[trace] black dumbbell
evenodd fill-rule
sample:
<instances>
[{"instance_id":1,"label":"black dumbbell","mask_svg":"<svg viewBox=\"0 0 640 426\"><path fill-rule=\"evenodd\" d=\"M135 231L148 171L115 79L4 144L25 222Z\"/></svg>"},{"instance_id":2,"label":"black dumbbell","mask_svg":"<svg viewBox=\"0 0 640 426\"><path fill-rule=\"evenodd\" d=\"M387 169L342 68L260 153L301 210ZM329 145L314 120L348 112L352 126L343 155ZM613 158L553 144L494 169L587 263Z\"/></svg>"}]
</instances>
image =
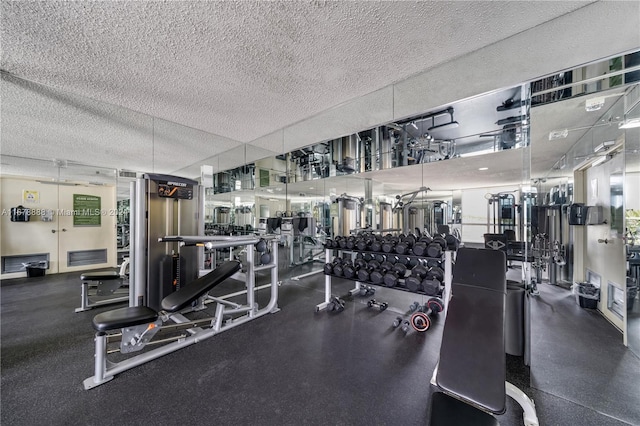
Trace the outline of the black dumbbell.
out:
<instances>
[{"instance_id":1,"label":"black dumbbell","mask_svg":"<svg viewBox=\"0 0 640 426\"><path fill-rule=\"evenodd\" d=\"M445 236L445 240L447 244L447 250L454 251L458 250L459 243L458 239L453 235L452 234L448 234Z\"/></svg>"},{"instance_id":2,"label":"black dumbbell","mask_svg":"<svg viewBox=\"0 0 640 426\"><path fill-rule=\"evenodd\" d=\"M438 314L444 310L444 303L442 299L438 297L432 297L427 301L426 305L432 314Z\"/></svg>"},{"instance_id":3,"label":"black dumbbell","mask_svg":"<svg viewBox=\"0 0 640 426\"><path fill-rule=\"evenodd\" d=\"M442 251L443 251L442 247L439 243L434 241L427 246L426 253L427 256L433 258L440 258L442 255Z\"/></svg>"},{"instance_id":4,"label":"black dumbbell","mask_svg":"<svg viewBox=\"0 0 640 426\"><path fill-rule=\"evenodd\" d=\"M410 257L409 264L407 266L410 268L412 268L416 266L416 265L420 263L419 259L412 257L411 259Z\"/></svg>"},{"instance_id":5,"label":"black dumbbell","mask_svg":"<svg viewBox=\"0 0 640 426\"><path fill-rule=\"evenodd\" d=\"M408 267L410 267L409 266L411 262L411 258L407 257L404 257L402 256L398 258L398 262L402 263L403 264Z\"/></svg>"},{"instance_id":6,"label":"black dumbbell","mask_svg":"<svg viewBox=\"0 0 640 426\"><path fill-rule=\"evenodd\" d=\"M361 296L374 295L376 291L377 290L373 287L366 285L362 285L360 286L360 290L359 292Z\"/></svg>"},{"instance_id":7,"label":"black dumbbell","mask_svg":"<svg viewBox=\"0 0 640 426\"><path fill-rule=\"evenodd\" d=\"M376 240L371 242L370 247L369 247L372 252L378 252L382 251L382 241L380 240Z\"/></svg>"},{"instance_id":8,"label":"black dumbbell","mask_svg":"<svg viewBox=\"0 0 640 426\"><path fill-rule=\"evenodd\" d=\"M391 262L384 260L386 261L381 262L380 265L380 269L385 273L390 271L393 269L393 265Z\"/></svg>"},{"instance_id":9,"label":"black dumbbell","mask_svg":"<svg viewBox=\"0 0 640 426\"><path fill-rule=\"evenodd\" d=\"M255 248L257 252L263 253L267 251L268 245L266 240L262 238L255 244Z\"/></svg>"},{"instance_id":10,"label":"black dumbbell","mask_svg":"<svg viewBox=\"0 0 640 426\"><path fill-rule=\"evenodd\" d=\"M355 266L349 258L344 264L343 267L343 276L348 279L352 279L356 276L356 272L357 270Z\"/></svg>"},{"instance_id":11,"label":"black dumbbell","mask_svg":"<svg viewBox=\"0 0 640 426\"><path fill-rule=\"evenodd\" d=\"M408 332L410 328L410 323L408 320L404 320L402 323L402 325L401 329L405 334L408 333Z\"/></svg>"},{"instance_id":12,"label":"black dumbbell","mask_svg":"<svg viewBox=\"0 0 640 426\"><path fill-rule=\"evenodd\" d=\"M338 276L340 277L344 275L344 269L343 262L341 262L336 264L335 264L333 268L333 275Z\"/></svg>"},{"instance_id":13,"label":"black dumbbell","mask_svg":"<svg viewBox=\"0 0 640 426\"><path fill-rule=\"evenodd\" d=\"M380 285L383 284L384 278L384 273L379 269L375 269L369 273L369 281L374 284Z\"/></svg>"},{"instance_id":14,"label":"black dumbbell","mask_svg":"<svg viewBox=\"0 0 640 426\"><path fill-rule=\"evenodd\" d=\"M331 296L330 300L327 306L327 310L331 312L332 311L340 312L344 310L345 306L345 301L336 296Z\"/></svg>"},{"instance_id":15,"label":"black dumbbell","mask_svg":"<svg viewBox=\"0 0 640 426\"><path fill-rule=\"evenodd\" d=\"M347 245L347 238L341 237L337 237L339 238L336 238L338 242L339 246L339 248L344 249L346 249Z\"/></svg>"},{"instance_id":16,"label":"black dumbbell","mask_svg":"<svg viewBox=\"0 0 640 426\"><path fill-rule=\"evenodd\" d=\"M441 260L434 258L427 258L426 260L428 269L429 268L437 267L441 267L442 263Z\"/></svg>"},{"instance_id":17,"label":"black dumbbell","mask_svg":"<svg viewBox=\"0 0 640 426\"><path fill-rule=\"evenodd\" d=\"M407 268L403 263L398 262L394 264L392 270L397 273L398 277L400 278L404 278L406 274Z\"/></svg>"},{"instance_id":18,"label":"black dumbbell","mask_svg":"<svg viewBox=\"0 0 640 426\"><path fill-rule=\"evenodd\" d=\"M396 244L396 242L391 239L388 239L383 242L381 247L383 252L387 253L391 253L394 252L394 248Z\"/></svg>"},{"instance_id":19,"label":"black dumbbell","mask_svg":"<svg viewBox=\"0 0 640 426\"><path fill-rule=\"evenodd\" d=\"M387 309L388 307L388 303L384 302L379 302L374 299L372 299L367 302L367 305L369 308L376 307L381 311L383 311Z\"/></svg>"},{"instance_id":20,"label":"black dumbbell","mask_svg":"<svg viewBox=\"0 0 640 426\"><path fill-rule=\"evenodd\" d=\"M425 256L427 252L427 245L425 242L419 241L413 246L412 250L414 255L419 256Z\"/></svg>"},{"instance_id":21,"label":"black dumbbell","mask_svg":"<svg viewBox=\"0 0 640 426\"><path fill-rule=\"evenodd\" d=\"M442 289L441 282L436 279L432 278L426 278L422 281L421 285L425 293L430 296L436 296L440 294Z\"/></svg>"},{"instance_id":22,"label":"black dumbbell","mask_svg":"<svg viewBox=\"0 0 640 426\"><path fill-rule=\"evenodd\" d=\"M335 257L332 262L328 263L325 263L324 268L324 273L327 275L332 275L335 265L342 263L342 259L338 257Z\"/></svg>"},{"instance_id":23,"label":"black dumbbell","mask_svg":"<svg viewBox=\"0 0 640 426\"><path fill-rule=\"evenodd\" d=\"M435 267L430 268L426 275L427 277L436 279L442 283L443 281L444 283L444 277L445 273L443 269L439 266L435 266Z\"/></svg>"},{"instance_id":24,"label":"black dumbbell","mask_svg":"<svg viewBox=\"0 0 640 426\"><path fill-rule=\"evenodd\" d=\"M428 246L427 250L427 254L431 257L440 257L443 251L447 249L447 243L444 237L440 236L442 235L438 235L434 237L432 241ZM439 254L435 255L435 256L431 254L431 251L436 251L435 244L439 245L440 247Z\"/></svg>"},{"instance_id":25,"label":"black dumbbell","mask_svg":"<svg viewBox=\"0 0 640 426\"><path fill-rule=\"evenodd\" d=\"M399 316L397 316L394 320L392 324L392 327L395 328L399 327L402 323L403 322L403 318Z\"/></svg>"},{"instance_id":26,"label":"black dumbbell","mask_svg":"<svg viewBox=\"0 0 640 426\"><path fill-rule=\"evenodd\" d=\"M347 238L346 247L347 249L352 250L355 248L356 244L356 238L352 236L351 236Z\"/></svg>"},{"instance_id":27,"label":"black dumbbell","mask_svg":"<svg viewBox=\"0 0 640 426\"><path fill-rule=\"evenodd\" d=\"M420 279L421 280L425 278L427 276L428 270L425 266L419 263L411 269L411 274L412 276Z\"/></svg>"},{"instance_id":28,"label":"black dumbbell","mask_svg":"<svg viewBox=\"0 0 640 426\"><path fill-rule=\"evenodd\" d=\"M375 260L376 260L381 263L385 261L386 261L386 256L382 254L375 254L374 256Z\"/></svg>"},{"instance_id":29,"label":"black dumbbell","mask_svg":"<svg viewBox=\"0 0 640 426\"><path fill-rule=\"evenodd\" d=\"M271 255L269 252L265 252L261 254L260 259L260 263L264 265L269 264L271 261Z\"/></svg>"},{"instance_id":30,"label":"black dumbbell","mask_svg":"<svg viewBox=\"0 0 640 426\"><path fill-rule=\"evenodd\" d=\"M421 306L419 302L415 301L409 306L409 312L412 312L410 313L417 311L420 307Z\"/></svg>"},{"instance_id":31,"label":"black dumbbell","mask_svg":"<svg viewBox=\"0 0 640 426\"><path fill-rule=\"evenodd\" d=\"M395 271L391 270L384 274L383 281L384 285L389 288L394 287L399 284L399 277L398 275Z\"/></svg>"},{"instance_id":32,"label":"black dumbbell","mask_svg":"<svg viewBox=\"0 0 640 426\"><path fill-rule=\"evenodd\" d=\"M428 314L424 312L418 311L413 313L410 319L410 324L416 331L421 332L425 332L430 328L431 324L431 320Z\"/></svg>"},{"instance_id":33,"label":"black dumbbell","mask_svg":"<svg viewBox=\"0 0 640 426\"><path fill-rule=\"evenodd\" d=\"M410 276L405 279L404 283L406 288L411 291L414 292L420 291L422 288L422 280L419 278L415 276Z\"/></svg>"},{"instance_id":34,"label":"black dumbbell","mask_svg":"<svg viewBox=\"0 0 640 426\"><path fill-rule=\"evenodd\" d=\"M357 238L356 245L357 250L364 251L368 248L370 243L370 239L366 237L362 237L358 239Z\"/></svg>"},{"instance_id":35,"label":"black dumbbell","mask_svg":"<svg viewBox=\"0 0 640 426\"><path fill-rule=\"evenodd\" d=\"M357 257L354 262L354 266L355 266L357 270L364 268L365 268L368 266L368 262L361 257Z\"/></svg>"},{"instance_id":36,"label":"black dumbbell","mask_svg":"<svg viewBox=\"0 0 640 426\"><path fill-rule=\"evenodd\" d=\"M414 239L409 237L405 237L402 241L400 241L396 244L394 249L396 253L401 254L408 254L410 250L413 245Z\"/></svg>"},{"instance_id":37,"label":"black dumbbell","mask_svg":"<svg viewBox=\"0 0 640 426\"><path fill-rule=\"evenodd\" d=\"M425 305L417 309L412 315L410 319L411 326L417 331L423 332L429 329L432 322L431 317L438 314L444 310L444 303L439 297L431 297Z\"/></svg>"}]
</instances>

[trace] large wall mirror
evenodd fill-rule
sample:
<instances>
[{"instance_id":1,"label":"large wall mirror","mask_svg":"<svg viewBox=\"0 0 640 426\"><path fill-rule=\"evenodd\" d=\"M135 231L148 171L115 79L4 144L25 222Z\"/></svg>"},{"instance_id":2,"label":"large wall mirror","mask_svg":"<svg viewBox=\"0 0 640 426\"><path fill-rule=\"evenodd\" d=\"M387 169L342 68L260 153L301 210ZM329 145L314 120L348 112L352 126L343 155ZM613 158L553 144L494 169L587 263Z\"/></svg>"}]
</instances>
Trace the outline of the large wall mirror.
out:
<instances>
[{"instance_id":1,"label":"large wall mirror","mask_svg":"<svg viewBox=\"0 0 640 426\"><path fill-rule=\"evenodd\" d=\"M77 138L77 151L60 162L23 159L25 152L2 150L3 175L29 176L113 188L113 209L126 212L130 183L137 172L169 173L200 180L206 189L205 230L206 234L278 233L282 234L281 276L286 279L322 269L324 239L364 229L437 232L440 224L456 231L464 244L483 246L485 234L512 231L515 239L524 243L525 252L538 250L542 264L522 278L567 287L585 278L586 264L601 270L603 286L611 284L614 290L602 289L599 310L623 332L630 346L638 348L635 318L638 268L638 174L638 94L638 52L561 72L535 81L460 100L352 133L324 140L287 152L275 152L252 145L243 145L212 134L62 92L2 74L3 138L12 138L12 148L29 139L42 140L42 150L32 157L58 159L55 140ZM570 215L567 206L577 203L603 207L604 222L580 227L569 225ZM127 251L126 215L117 218L113 239L119 251ZM89 166L103 161L110 153L121 157L117 171ZM618 260L600 266L600 260L611 256ZM99 139L92 130L101 127ZM398 205L398 196L408 202ZM611 228L612 211L616 227Z\"/></svg>"}]
</instances>

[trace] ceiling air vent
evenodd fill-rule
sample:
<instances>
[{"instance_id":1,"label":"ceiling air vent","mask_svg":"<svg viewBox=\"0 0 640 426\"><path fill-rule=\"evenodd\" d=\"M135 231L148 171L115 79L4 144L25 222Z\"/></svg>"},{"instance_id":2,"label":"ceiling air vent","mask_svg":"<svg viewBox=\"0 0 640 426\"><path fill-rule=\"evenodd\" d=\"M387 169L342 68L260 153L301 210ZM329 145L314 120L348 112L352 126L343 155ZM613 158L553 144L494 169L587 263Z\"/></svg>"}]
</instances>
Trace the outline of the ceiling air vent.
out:
<instances>
[{"instance_id":1,"label":"ceiling air vent","mask_svg":"<svg viewBox=\"0 0 640 426\"><path fill-rule=\"evenodd\" d=\"M126 178L136 178L136 172L121 170L119 172L119 177Z\"/></svg>"}]
</instances>

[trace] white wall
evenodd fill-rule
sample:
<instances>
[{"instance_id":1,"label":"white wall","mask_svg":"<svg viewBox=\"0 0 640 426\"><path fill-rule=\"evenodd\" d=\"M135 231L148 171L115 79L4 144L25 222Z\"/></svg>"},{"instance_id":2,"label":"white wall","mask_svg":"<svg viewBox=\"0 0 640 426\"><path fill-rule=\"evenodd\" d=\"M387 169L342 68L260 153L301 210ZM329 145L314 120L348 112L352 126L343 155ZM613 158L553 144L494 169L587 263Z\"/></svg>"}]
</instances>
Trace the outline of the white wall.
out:
<instances>
[{"instance_id":1,"label":"white wall","mask_svg":"<svg viewBox=\"0 0 640 426\"><path fill-rule=\"evenodd\" d=\"M622 172L624 166L622 156L619 155L607 162L587 170L585 176L586 204L590 206L602 206L606 223L599 225L585 225L585 239L583 271L589 269L601 276L601 294L598 308L609 321L621 330L625 328L625 318L621 319L607 309L608 297L607 287L609 282L615 283L618 287L624 290L626 286L626 261L624 241L615 235L610 229L610 175L615 172ZM607 240L607 244L598 241ZM625 187L626 192L630 187Z\"/></svg>"},{"instance_id":2,"label":"white wall","mask_svg":"<svg viewBox=\"0 0 640 426\"><path fill-rule=\"evenodd\" d=\"M83 185L58 187L57 185L44 184L28 178L1 177L0 182L0 212L0 256L6 256L48 253L50 261L48 273L115 267L117 262L116 241L116 188L109 186L95 186ZM73 216L64 216L56 214L61 210L73 210L73 193L80 194L95 195L101 197L101 208L105 211L101 218L101 227L73 227ZM68 268L66 264L68 251L92 249L107 249L107 262L102 264ZM56 212L52 222L42 221L40 215L32 216L29 222L10 222L10 209L19 205L37 210L44 209L52 209ZM39 196L38 203L23 203L23 190L37 191ZM1 274L2 279L24 277L26 272Z\"/></svg>"},{"instance_id":3,"label":"white wall","mask_svg":"<svg viewBox=\"0 0 640 426\"><path fill-rule=\"evenodd\" d=\"M625 176L624 192L625 204L625 209L632 209L636 210L640 209L640 175L639 171L634 173L627 173Z\"/></svg>"}]
</instances>

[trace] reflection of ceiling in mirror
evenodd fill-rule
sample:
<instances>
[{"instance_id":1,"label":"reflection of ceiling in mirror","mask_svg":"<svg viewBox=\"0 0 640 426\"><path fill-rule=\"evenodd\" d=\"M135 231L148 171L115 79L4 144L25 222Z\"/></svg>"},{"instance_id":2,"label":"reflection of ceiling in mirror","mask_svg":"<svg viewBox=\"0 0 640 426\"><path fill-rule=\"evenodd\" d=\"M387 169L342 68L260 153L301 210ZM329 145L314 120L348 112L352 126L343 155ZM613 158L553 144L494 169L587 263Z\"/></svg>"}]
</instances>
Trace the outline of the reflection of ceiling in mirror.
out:
<instances>
[{"instance_id":1,"label":"reflection of ceiling in mirror","mask_svg":"<svg viewBox=\"0 0 640 426\"><path fill-rule=\"evenodd\" d=\"M588 96L573 98L532 108L531 113L531 177L556 176L570 176L573 172L573 168L585 159L587 155L592 155L594 146L601 142L597 138L606 138L613 129L614 135L618 134L617 123L621 119L623 96L626 88L622 87ZM587 112L585 107L588 99L596 97L603 98L605 102L601 109L594 111ZM552 131L568 129L566 138L549 140L549 135ZM566 159L561 158L568 153Z\"/></svg>"}]
</instances>

